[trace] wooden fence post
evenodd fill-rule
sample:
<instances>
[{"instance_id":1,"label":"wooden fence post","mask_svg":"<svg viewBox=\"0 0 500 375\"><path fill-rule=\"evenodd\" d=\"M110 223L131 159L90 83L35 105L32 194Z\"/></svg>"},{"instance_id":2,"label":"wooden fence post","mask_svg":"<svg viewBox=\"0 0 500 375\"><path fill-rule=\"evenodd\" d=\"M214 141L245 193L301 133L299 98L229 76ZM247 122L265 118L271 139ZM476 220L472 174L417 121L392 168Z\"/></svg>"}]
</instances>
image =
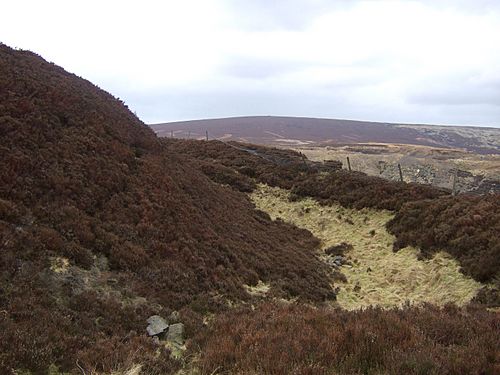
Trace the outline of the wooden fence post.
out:
<instances>
[{"instance_id":1,"label":"wooden fence post","mask_svg":"<svg viewBox=\"0 0 500 375\"><path fill-rule=\"evenodd\" d=\"M208 141L209 140L208 135L208 130L206 130L206 141Z\"/></svg>"},{"instance_id":2,"label":"wooden fence post","mask_svg":"<svg viewBox=\"0 0 500 375\"><path fill-rule=\"evenodd\" d=\"M400 178L401 183L402 182L404 182L403 177L402 168L401 170L401 166L398 162L398 166Z\"/></svg>"},{"instance_id":3,"label":"wooden fence post","mask_svg":"<svg viewBox=\"0 0 500 375\"><path fill-rule=\"evenodd\" d=\"M308 164L307 166L306 158L304 154L301 155L302 159L302 160L306 169L308 169Z\"/></svg>"},{"instance_id":4,"label":"wooden fence post","mask_svg":"<svg viewBox=\"0 0 500 375\"><path fill-rule=\"evenodd\" d=\"M452 190L452 194L454 197L457 193L456 189L457 177L458 168L456 168L453 175L453 181Z\"/></svg>"},{"instance_id":5,"label":"wooden fence post","mask_svg":"<svg viewBox=\"0 0 500 375\"><path fill-rule=\"evenodd\" d=\"M347 157L348 170L351 171L351 166L349 157Z\"/></svg>"},{"instance_id":6,"label":"wooden fence post","mask_svg":"<svg viewBox=\"0 0 500 375\"><path fill-rule=\"evenodd\" d=\"M171 130L171 138L173 138L173 130Z\"/></svg>"}]
</instances>

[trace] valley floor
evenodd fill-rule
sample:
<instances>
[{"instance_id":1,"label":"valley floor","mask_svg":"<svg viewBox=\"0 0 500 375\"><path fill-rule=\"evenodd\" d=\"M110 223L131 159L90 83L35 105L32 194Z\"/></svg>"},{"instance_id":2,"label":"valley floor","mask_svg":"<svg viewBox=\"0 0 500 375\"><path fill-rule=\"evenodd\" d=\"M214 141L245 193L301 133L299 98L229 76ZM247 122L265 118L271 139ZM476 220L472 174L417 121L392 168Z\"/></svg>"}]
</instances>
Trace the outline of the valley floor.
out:
<instances>
[{"instance_id":1,"label":"valley floor","mask_svg":"<svg viewBox=\"0 0 500 375\"><path fill-rule=\"evenodd\" d=\"M337 268L348 278L346 283L336 282L335 286L340 288L337 298L338 304L345 309L351 310L374 305L385 307L401 306L407 303L422 303L427 302L439 305L450 303L461 305L468 303L476 294L481 284L462 274L458 262L443 252L438 253L431 259L421 260L417 258L418 250L409 246L395 253L391 248L395 238L386 231L385 224L393 217L389 211L366 209L358 210L348 209L339 205L322 206L313 199L308 198L293 202L288 199L289 191L260 184L251 197L257 208L266 212L274 219L278 218L309 230L322 241L322 250L345 241L354 247L345 254L350 263ZM319 257L326 262L331 263L324 251L320 251Z\"/></svg>"}]
</instances>

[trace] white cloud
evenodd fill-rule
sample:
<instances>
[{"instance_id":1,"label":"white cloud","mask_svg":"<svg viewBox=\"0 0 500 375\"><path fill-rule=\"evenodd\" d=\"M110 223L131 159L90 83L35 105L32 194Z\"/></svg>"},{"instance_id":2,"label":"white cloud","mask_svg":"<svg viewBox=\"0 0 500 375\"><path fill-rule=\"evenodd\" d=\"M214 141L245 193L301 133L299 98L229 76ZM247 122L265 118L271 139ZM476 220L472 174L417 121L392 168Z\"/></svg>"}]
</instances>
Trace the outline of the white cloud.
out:
<instances>
[{"instance_id":1,"label":"white cloud","mask_svg":"<svg viewBox=\"0 0 500 375\"><path fill-rule=\"evenodd\" d=\"M271 114L353 118L381 121L471 124L500 126L500 109L496 100L500 67L500 8L497 1L348 1L305 0L245 1L241 0L115 1L29 1L17 0L1 5L5 16L0 24L0 41L12 46L33 50L48 59L92 81L123 99L147 122L234 115Z\"/></svg>"}]
</instances>

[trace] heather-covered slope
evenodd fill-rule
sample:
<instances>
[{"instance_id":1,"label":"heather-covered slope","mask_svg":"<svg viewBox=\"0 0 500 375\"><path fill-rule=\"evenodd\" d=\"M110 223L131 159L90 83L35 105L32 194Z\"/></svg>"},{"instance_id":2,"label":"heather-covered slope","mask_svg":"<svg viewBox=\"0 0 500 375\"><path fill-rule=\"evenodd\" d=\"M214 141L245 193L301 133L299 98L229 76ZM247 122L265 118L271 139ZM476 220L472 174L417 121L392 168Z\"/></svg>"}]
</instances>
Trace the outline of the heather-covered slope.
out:
<instances>
[{"instance_id":1,"label":"heather-covered slope","mask_svg":"<svg viewBox=\"0 0 500 375\"><path fill-rule=\"evenodd\" d=\"M408 308L388 310L374 308L352 312L343 310L317 309L308 306L269 304L263 304L254 309L236 309L218 317L208 332L196 338L202 350L199 366L201 375L220 373L248 375L261 374L279 374L324 375L336 374L441 375L476 374L493 375L499 373L498 352L500 322L497 315L474 309L461 310L453 306L447 306L443 309L430 305L419 308Z\"/></svg>"},{"instance_id":2,"label":"heather-covered slope","mask_svg":"<svg viewBox=\"0 0 500 375\"><path fill-rule=\"evenodd\" d=\"M388 224L388 229L398 237L395 248L399 249L409 245L419 246L424 254L429 255L440 250L445 250L455 257L460 261L465 273L469 274L479 281L486 282L500 279L500 194L484 195L485 196L462 195L455 197L448 197L437 200L424 200L405 204Z\"/></svg>"},{"instance_id":3,"label":"heather-covered slope","mask_svg":"<svg viewBox=\"0 0 500 375\"><path fill-rule=\"evenodd\" d=\"M0 299L0 373L25 368L42 373L52 363L66 370L75 370L76 363L87 370L112 371L140 361L146 363L146 373L167 373L179 365L166 355L152 356L155 349L144 336L146 318L154 313L166 315L173 309L180 310L189 337L206 312L215 311L231 301L249 300L245 285L255 285L260 280L271 285L270 295L317 301L334 298L325 267L312 255L318 241L309 233L281 222L272 222L266 214L256 211L245 195L213 182L202 173L203 164L185 155L179 155L168 148L118 100L98 88L29 52L19 51L0 45Z\"/></svg>"},{"instance_id":4,"label":"heather-covered slope","mask_svg":"<svg viewBox=\"0 0 500 375\"><path fill-rule=\"evenodd\" d=\"M438 201L444 193L435 189L384 181L338 170L339 164L323 165L308 163L298 153L241 145L228 146L220 142L160 140L118 100L89 83L31 53L0 46L0 283L0 374L36 374L57 373L57 369L74 374L120 374L140 363L143 374L173 374L196 357L202 374L225 370L243 373L293 371L304 374L321 374L338 369L359 372L399 373L410 366L408 373L430 373L444 369L451 373L463 373L463 369L478 373L495 373L499 363L494 351L498 345L498 317L481 309L462 312L452 308L450 313L434 308L358 313L317 309L335 297L330 278L331 270L314 255L319 241L307 232L257 211L244 192L253 191L256 181L294 190L293 198L310 195L327 204L335 200L352 207L383 207L404 212L405 202L431 198ZM178 310L186 329L188 357L171 359L168 350L145 335L146 319L153 314L169 317L171 310ZM276 303L259 305L260 300L275 297L297 300L288 307ZM395 334L385 334L384 326L400 327ZM260 349L267 353L266 362L261 361ZM233 304L247 305L231 312ZM413 356L414 350L423 350L423 356ZM343 350L328 352L332 345ZM471 228L471 236L482 233ZM369 356L365 363L355 360ZM453 359L461 358L458 368ZM427 357L433 357L430 369Z\"/></svg>"},{"instance_id":5,"label":"heather-covered slope","mask_svg":"<svg viewBox=\"0 0 500 375\"><path fill-rule=\"evenodd\" d=\"M182 140L162 139L164 143L168 144L169 148L179 153L186 154L201 160L221 165L231 169L236 172L240 179L239 185L249 177L268 185L291 189L296 197L307 196L313 197L324 203L331 201L336 201L347 207L353 207L359 209L366 207L382 209L397 210L405 203L418 200L436 198L447 195L447 191L430 186L411 183L409 184L391 181L357 172L350 172L341 169L343 165L335 160L331 165L307 161L300 153L293 151L239 143L229 144L218 141L205 142ZM230 180L227 184L233 184L234 180Z\"/></svg>"},{"instance_id":6,"label":"heather-covered slope","mask_svg":"<svg viewBox=\"0 0 500 375\"><path fill-rule=\"evenodd\" d=\"M233 175L225 182L236 187L243 186L248 190L253 190L252 186L245 182L251 177L262 183L291 190L291 198L313 197L323 204L334 204L339 203L343 206L357 209L368 208L385 209L395 211L397 216L388 224L389 231L397 236L395 250L411 245L419 247L424 254L430 254L444 249L459 261L464 273L481 282L493 282L498 285L499 261L500 257L499 194L476 196L464 194L453 197L446 190L424 185L391 181L357 172L350 172L340 169L338 165L324 174L322 163L312 162L304 162L300 154L294 151L268 148L260 146L240 144L229 144L218 141L205 142L165 139L163 141L179 152L216 165L221 165L233 171ZM493 294L487 298L489 305L499 306L498 290L492 290ZM218 178L222 179L221 174L211 173ZM252 149L256 154L241 149Z\"/></svg>"}]
</instances>

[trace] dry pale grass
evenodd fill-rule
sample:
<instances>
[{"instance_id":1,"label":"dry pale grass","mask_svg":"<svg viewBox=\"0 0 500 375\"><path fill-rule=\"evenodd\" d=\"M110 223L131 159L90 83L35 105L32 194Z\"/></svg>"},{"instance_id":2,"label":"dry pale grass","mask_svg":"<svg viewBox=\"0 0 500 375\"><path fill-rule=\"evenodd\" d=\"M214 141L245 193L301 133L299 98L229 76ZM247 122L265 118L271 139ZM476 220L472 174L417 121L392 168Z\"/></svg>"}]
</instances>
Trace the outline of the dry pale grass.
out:
<instances>
[{"instance_id":1,"label":"dry pale grass","mask_svg":"<svg viewBox=\"0 0 500 375\"><path fill-rule=\"evenodd\" d=\"M142 365L136 364L125 371L122 371L112 372L111 375L140 375L141 373Z\"/></svg>"},{"instance_id":2,"label":"dry pale grass","mask_svg":"<svg viewBox=\"0 0 500 375\"><path fill-rule=\"evenodd\" d=\"M250 195L257 208L266 212L274 219L279 218L309 230L322 241L321 247L325 248L346 241L354 246L346 255L352 261L352 266L342 266L341 271L347 276L348 282L340 285L341 289L337 297L338 302L342 307L350 310L375 305L385 307L400 306L406 303L419 303L428 302L440 305L452 302L461 305L468 303L476 294L481 284L459 272L459 264L443 251L428 260L417 260L418 250L409 246L396 253L391 250L395 237L386 231L385 224L394 216L388 211L366 209L358 210L348 209L338 205L322 206L310 198L292 202L288 199L289 191L260 184L258 189ZM321 251L320 257L325 257Z\"/></svg>"},{"instance_id":3,"label":"dry pale grass","mask_svg":"<svg viewBox=\"0 0 500 375\"><path fill-rule=\"evenodd\" d=\"M51 263L50 270L56 273L65 273L68 271L70 264L69 259L62 257L55 257L51 259Z\"/></svg>"},{"instance_id":4,"label":"dry pale grass","mask_svg":"<svg viewBox=\"0 0 500 375\"><path fill-rule=\"evenodd\" d=\"M248 285L244 285L244 286L246 290L250 295L260 297L264 297L269 292L270 288L270 287L269 283L265 283L260 280L259 280L257 284L254 286Z\"/></svg>"}]
</instances>

